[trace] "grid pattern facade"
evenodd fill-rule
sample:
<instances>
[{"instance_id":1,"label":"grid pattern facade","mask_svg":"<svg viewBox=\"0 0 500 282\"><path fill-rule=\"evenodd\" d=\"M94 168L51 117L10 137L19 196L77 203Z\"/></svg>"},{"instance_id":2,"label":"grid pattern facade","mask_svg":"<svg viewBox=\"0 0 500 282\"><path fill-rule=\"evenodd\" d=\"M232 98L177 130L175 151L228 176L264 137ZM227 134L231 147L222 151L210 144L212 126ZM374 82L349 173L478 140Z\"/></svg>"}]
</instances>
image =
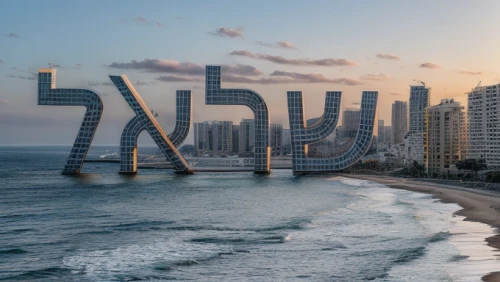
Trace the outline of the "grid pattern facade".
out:
<instances>
[{"instance_id":1,"label":"grid pattern facade","mask_svg":"<svg viewBox=\"0 0 500 282\"><path fill-rule=\"evenodd\" d=\"M409 111L409 132L426 132L426 108L430 106L430 89L423 86L410 86Z\"/></svg>"},{"instance_id":2,"label":"grid pattern facade","mask_svg":"<svg viewBox=\"0 0 500 282\"><path fill-rule=\"evenodd\" d=\"M145 125L141 121L139 117L135 115L127 124L122 132L120 144L120 173L137 173L137 140L142 131L146 129ZM167 136L171 141L175 147L178 147L186 138L189 132L191 121L191 114L192 116L191 107L192 103L191 98L191 91L187 90L176 90L176 121L174 130Z\"/></svg>"},{"instance_id":3,"label":"grid pattern facade","mask_svg":"<svg viewBox=\"0 0 500 282\"><path fill-rule=\"evenodd\" d=\"M215 121L212 125L213 151L219 153L228 154L232 151L233 143L232 137L233 137L232 131L233 127L233 121Z\"/></svg>"},{"instance_id":4,"label":"grid pattern facade","mask_svg":"<svg viewBox=\"0 0 500 282\"><path fill-rule=\"evenodd\" d=\"M464 135L466 131L464 108L458 103L453 100L443 99L440 104L427 108L426 113L427 134L426 151L427 158L426 162L426 166L429 174L439 173L445 173L450 166L461 160L465 141Z\"/></svg>"},{"instance_id":5,"label":"grid pattern facade","mask_svg":"<svg viewBox=\"0 0 500 282\"><path fill-rule=\"evenodd\" d=\"M318 122L310 127L305 127L302 93L297 91L287 93L288 102L289 120L291 129L292 149L292 161L294 174L314 172L337 171L344 169L356 163L364 154L369 149L375 124L376 111L378 92L370 91L364 91L362 98L360 120L358 131L354 142L350 149L345 153L337 157L329 158L313 158L307 156L308 148L307 144L317 142L329 136L335 129L338 119L340 106L341 92L326 92L325 110L323 115Z\"/></svg>"},{"instance_id":6,"label":"grid pattern facade","mask_svg":"<svg viewBox=\"0 0 500 282\"><path fill-rule=\"evenodd\" d=\"M101 118L103 110L103 104L101 99L98 94L90 90L84 89L60 89L56 88L56 69L40 69L38 76L38 105L65 106L84 106L87 108L83 120L76 138L65 166L62 172L64 174L76 174L80 173L85 158L93 139Z\"/></svg>"},{"instance_id":7,"label":"grid pattern facade","mask_svg":"<svg viewBox=\"0 0 500 282\"><path fill-rule=\"evenodd\" d=\"M395 101L392 105L392 132L391 141L392 145L399 144L403 144L405 135L408 133L408 111L407 102L401 101Z\"/></svg>"},{"instance_id":8,"label":"grid pattern facade","mask_svg":"<svg viewBox=\"0 0 500 282\"><path fill-rule=\"evenodd\" d=\"M243 89L221 89L221 66L206 66L206 90L205 103L208 105L244 105L249 107L254 113L255 127L255 145L254 149L255 157L255 173L270 173L270 158L269 135L269 127L270 125L268 108L263 98L257 93L251 90Z\"/></svg>"},{"instance_id":9,"label":"grid pattern facade","mask_svg":"<svg viewBox=\"0 0 500 282\"><path fill-rule=\"evenodd\" d=\"M145 127L146 131L147 131L171 164L178 173L190 173L189 165L188 164L172 142L167 136L159 124L151 113L147 106L128 79L125 75L120 76L110 76L112 81L118 89L141 122Z\"/></svg>"},{"instance_id":10,"label":"grid pattern facade","mask_svg":"<svg viewBox=\"0 0 500 282\"><path fill-rule=\"evenodd\" d=\"M239 136L239 151L240 153L251 152L253 151L255 144L255 121L252 119L243 119L240 121Z\"/></svg>"},{"instance_id":11,"label":"grid pattern facade","mask_svg":"<svg viewBox=\"0 0 500 282\"><path fill-rule=\"evenodd\" d=\"M491 169L496 169L500 168L500 105L500 84L496 85L477 87L468 94L467 136L468 134L468 158L479 159L486 159L487 166Z\"/></svg>"}]
</instances>

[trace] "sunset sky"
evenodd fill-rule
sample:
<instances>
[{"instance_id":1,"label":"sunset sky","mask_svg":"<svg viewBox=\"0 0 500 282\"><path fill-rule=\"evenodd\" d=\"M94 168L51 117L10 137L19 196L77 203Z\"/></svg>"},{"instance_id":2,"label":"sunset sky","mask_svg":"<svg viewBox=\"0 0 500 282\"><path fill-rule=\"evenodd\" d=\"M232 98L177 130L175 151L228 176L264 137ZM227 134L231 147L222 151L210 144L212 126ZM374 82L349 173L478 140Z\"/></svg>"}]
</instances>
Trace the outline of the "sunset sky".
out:
<instances>
[{"instance_id":1,"label":"sunset sky","mask_svg":"<svg viewBox=\"0 0 500 282\"><path fill-rule=\"evenodd\" d=\"M312 118L322 114L325 92L336 90L343 91L343 107L359 107L362 90L379 90L379 118L390 124L391 104L396 100L408 101L410 85L418 85L413 79L423 81L431 88L431 104L437 104L442 98L454 98L466 105L465 93L482 81L483 86L500 83L500 1L491 0L347 1L320 0L204 1L19 1L0 2L0 140L0 144L72 144L85 111L83 107L61 107L37 106L36 76L38 68L46 68L50 64L57 65L57 86L64 88L90 88L101 94L104 104L104 113L93 144L118 144L121 131L133 113L107 75L126 74L150 107L159 113L159 121L167 132L173 130L175 113L175 90L192 89L194 122L209 120L232 120L237 123L241 118L252 118L252 112L244 106L213 106L204 104L204 65L223 65L223 88L250 88L261 94L268 104L272 123L281 123L288 129L286 91L303 90L307 117ZM144 132L141 141L149 145L152 141ZM186 143L193 143L191 134Z\"/></svg>"}]
</instances>

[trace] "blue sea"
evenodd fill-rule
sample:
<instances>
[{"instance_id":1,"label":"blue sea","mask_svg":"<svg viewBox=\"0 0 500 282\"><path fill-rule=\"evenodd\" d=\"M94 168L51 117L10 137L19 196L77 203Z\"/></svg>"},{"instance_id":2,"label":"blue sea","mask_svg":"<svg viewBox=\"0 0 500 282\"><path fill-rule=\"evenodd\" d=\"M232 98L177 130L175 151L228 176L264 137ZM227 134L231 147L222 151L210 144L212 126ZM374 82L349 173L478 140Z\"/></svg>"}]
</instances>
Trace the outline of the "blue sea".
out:
<instances>
[{"instance_id":1,"label":"blue sea","mask_svg":"<svg viewBox=\"0 0 500 282\"><path fill-rule=\"evenodd\" d=\"M500 261L496 259L494 250L486 245L484 239L495 234L496 230L484 224L466 221L452 213L461 209L458 205L441 203L430 195L388 188L377 183L340 177L335 175L293 176L291 170L274 170L269 177L250 173L197 173L193 175L177 175L169 170L140 170L136 176L118 175L119 165L112 163L86 163L80 176L66 176L60 174L70 150L67 146L2 146L0 150L0 281L153 281L176 280L217 281L478 281L487 273L500 270ZM95 158L113 147L93 147L90 152Z\"/></svg>"}]
</instances>

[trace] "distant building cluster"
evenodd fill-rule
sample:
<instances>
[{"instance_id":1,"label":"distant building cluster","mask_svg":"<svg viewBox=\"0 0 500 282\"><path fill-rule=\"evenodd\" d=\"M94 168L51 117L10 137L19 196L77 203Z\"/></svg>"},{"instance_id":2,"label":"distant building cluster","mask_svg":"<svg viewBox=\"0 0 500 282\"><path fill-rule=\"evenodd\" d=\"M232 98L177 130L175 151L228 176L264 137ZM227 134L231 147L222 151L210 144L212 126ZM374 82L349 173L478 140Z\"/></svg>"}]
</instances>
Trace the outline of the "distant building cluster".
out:
<instances>
[{"instance_id":1,"label":"distant building cluster","mask_svg":"<svg viewBox=\"0 0 500 282\"><path fill-rule=\"evenodd\" d=\"M249 157L253 156L255 144L255 119L241 119L240 124L236 125L231 121L206 121L199 123L194 123L194 138L195 154L198 156L216 156L239 155L245 157ZM291 135L289 129L283 129L282 124L270 124L270 145L272 155L290 154L291 150Z\"/></svg>"},{"instance_id":2,"label":"distant building cluster","mask_svg":"<svg viewBox=\"0 0 500 282\"><path fill-rule=\"evenodd\" d=\"M392 107L391 126L386 126L384 120L378 120L377 151L386 152L396 165L412 166L416 163L425 167L429 175L433 176L446 174L457 170L455 164L462 160L473 159L479 162L485 162L489 169L500 169L500 84L488 86L479 85L468 93L468 107L466 108L452 99L443 99L438 105L430 105L430 99L431 89L423 85L410 87L410 96L409 101L395 101Z\"/></svg>"}]
</instances>

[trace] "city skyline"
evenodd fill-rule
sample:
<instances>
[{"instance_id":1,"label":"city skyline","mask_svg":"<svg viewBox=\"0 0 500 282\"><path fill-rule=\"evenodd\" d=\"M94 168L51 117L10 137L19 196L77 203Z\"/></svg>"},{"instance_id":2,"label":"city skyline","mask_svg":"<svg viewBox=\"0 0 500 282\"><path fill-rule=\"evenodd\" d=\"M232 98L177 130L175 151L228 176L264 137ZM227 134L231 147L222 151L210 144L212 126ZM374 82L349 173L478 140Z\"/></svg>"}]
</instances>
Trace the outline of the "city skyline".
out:
<instances>
[{"instance_id":1,"label":"city skyline","mask_svg":"<svg viewBox=\"0 0 500 282\"><path fill-rule=\"evenodd\" d=\"M262 95L270 109L270 121L289 129L286 105L286 91L303 91L306 104L306 120L320 116L324 105L324 91L343 91L344 95L342 108L358 107L361 100L361 91L371 89L379 91L379 111L377 119L391 125L391 106L396 100L409 101L409 84L420 85L415 80L424 81L432 90L431 105L438 104L441 99L452 98L466 106L468 92L481 81L485 86L500 83L500 74L493 63L500 61L498 32L500 21L493 13L500 4L494 1L481 1L481 5L471 1L402 3L395 1L353 3L324 1L300 2L285 6L276 1L255 3L247 6L236 5L228 1L186 3L151 1L144 3L130 1L118 6L111 3L92 1L76 3L70 8L83 12L74 18L63 2L54 1L44 4L28 1L0 5L7 13L0 21L2 31L0 50L0 130L10 133L0 136L0 144L72 144L84 109L60 107L56 109L36 106L36 69L51 64L59 69L60 87L91 88L101 95L106 108L93 144L119 144L122 129L133 114L106 75L126 74L143 95L144 101L160 114L159 120L166 132L172 131L175 125L175 92L182 88L193 92L193 122L208 120L238 121L242 118L250 119L254 114L243 106L209 106L204 104L203 65L218 63L223 65L222 87L253 89ZM43 32L32 28L41 13L51 15L43 18ZM155 144L146 134L142 134L138 144ZM462 14L480 17L482 21L463 21ZM219 9L228 11L212 19L211 12ZM132 38L125 44L115 39L120 37ZM28 11L21 10L27 2L34 8ZM319 17L329 17L332 21L318 21ZM253 21L255 13L263 20ZM186 140L193 140L192 130ZM480 44L471 38L482 38ZM53 112L57 112L57 118L50 117ZM291 22L293 17L301 19Z\"/></svg>"}]
</instances>

